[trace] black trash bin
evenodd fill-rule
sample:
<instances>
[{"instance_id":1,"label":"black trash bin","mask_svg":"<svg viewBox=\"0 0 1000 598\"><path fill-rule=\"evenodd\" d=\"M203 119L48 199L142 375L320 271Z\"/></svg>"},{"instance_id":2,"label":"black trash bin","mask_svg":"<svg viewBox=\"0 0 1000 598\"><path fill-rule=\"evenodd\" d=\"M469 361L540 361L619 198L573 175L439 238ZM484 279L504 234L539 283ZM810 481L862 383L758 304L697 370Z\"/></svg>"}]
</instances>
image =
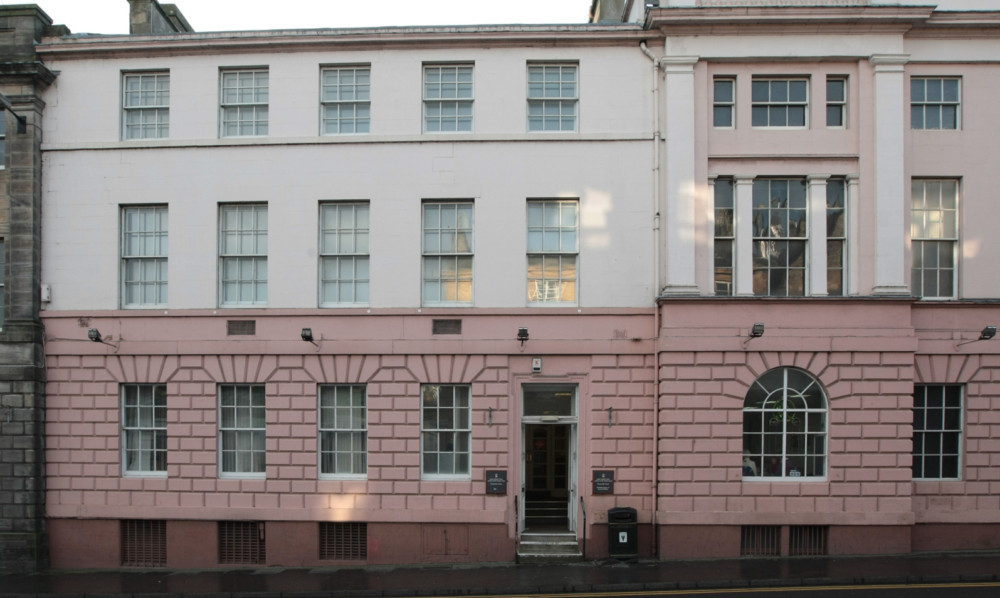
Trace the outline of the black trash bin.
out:
<instances>
[{"instance_id":1,"label":"black trash bin","mask_svg":"<svg viewBox=\"0 0 1000 598\"><path fill-rule=\"evenodd\" d=\"M608 510L609 550L609 556L613 558L636 558L638 554L637 513L636 509L629 507L616 507Z\"/></svg>"}]
</instances>

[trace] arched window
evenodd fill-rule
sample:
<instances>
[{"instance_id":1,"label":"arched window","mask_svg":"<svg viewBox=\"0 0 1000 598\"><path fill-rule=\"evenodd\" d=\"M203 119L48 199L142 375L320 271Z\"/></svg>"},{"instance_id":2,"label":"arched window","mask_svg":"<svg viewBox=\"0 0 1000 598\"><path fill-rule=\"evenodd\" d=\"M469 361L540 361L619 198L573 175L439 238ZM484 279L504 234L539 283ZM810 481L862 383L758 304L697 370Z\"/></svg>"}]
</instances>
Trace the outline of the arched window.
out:
<instances>
[{"instance_id":1,"label":"arched window","mask_svg":"<svg viewBox=\"0 0 1000 598\"><path fill-rule=\"evenodd\" d=\"M743 413L743 475L770 478L817 478L826 476L827 403L825 394L818 381L805 371L792 368L776 368L765 373L752 384L745 398Z\"/></svg>"}]
</instances>

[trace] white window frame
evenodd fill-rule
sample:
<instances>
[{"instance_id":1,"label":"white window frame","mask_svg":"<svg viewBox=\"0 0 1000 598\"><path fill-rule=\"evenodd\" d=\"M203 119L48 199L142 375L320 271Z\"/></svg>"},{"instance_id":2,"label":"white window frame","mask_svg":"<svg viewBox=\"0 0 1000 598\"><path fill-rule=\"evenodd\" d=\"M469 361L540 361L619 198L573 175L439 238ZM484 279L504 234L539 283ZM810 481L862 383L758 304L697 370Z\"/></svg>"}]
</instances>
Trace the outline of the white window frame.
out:
<instances>
[{"instance_id":1,"label":"white window frame","mask_svg":"<svg viewBox=\"0 0 1000 598\"><path fill-rule=\"evenodd\" d=\"M760 297L803 297L809 295L809 230L808 223L809 201L809 189L805 178L791 177L760 177L753 180L753 257L754 295ZM776 294L771 291L773 275L777 272L785 272L785 292ZM794 271L801 271L802 294L790 294L790 279ZM795 207L791 205L791 184L802 184L801 207ZM792 253L795 248L792 244L801 245L802 265L793 267ZM767 292L758 292L757 286L758 272L766 272ZM785 206L781 206L781 197L776 195L774 187L786 184ZM799 222L803 230L791 231L793 216L801 216ZM768 184L766 205L761 202L761 187L764 183ZM785 264L772 265L772 260L784 254ZM782 231L773 224L776 220L785 223L787 230ZM760 260L767 260L767 265L760 266Z\"/></svg>"},{"instance_id":2,"label":"white window frame","mask_svg":"<svg viewBox=\"0 0 1000 598\"><path fill-rule=\"evenodd\" d=\"M264 384L220 384L218 388L218 469L220 478L237 478L262 479L266 477L266 397ZM234 455L235 460L231 468L227 468L227 456L230 452ZM247 390L246 400L240 401L239 390ZM232 400L227 404L227 394L232 391ZM253 419L257 417L260 425L255 425ZM232 444L234 448L226 448L227 442ZM248 445L241 448L240 444Z\"/></svg>"},{"instance_id":3,"label":"white window frame","mask_svg":"<svg viewBox=\"0 0 1000 598\"><path fill-rule=\"evenodd\" d=\"M579 300L579 232L580 212L579 199L528 199L527 204L527 302L532 306L553 305L577 305ZM559 272L555 278L549 278L547 274L552 261L556 262L554 269ZM568 292L572 298L565 298Z\"/></svg>"},{"instance_id":4,"label":"white window frame","mask_svg":"<svg viewBox=\"0 0 1000 598\"><path fill-rule=\"evenodd\" d=\"M579 110L579 65L575 63L527 63L527 128L529 132L574 132L578 130Z\"/></svg>"},{"instance_id":5,"label":"white window frame","mask_svg":"<svg viewBox=\"0 0 1000 598\"><path fill-rule=\"evenodd\" d=\"M267 204L253 204L219 204L219 306L224 307L236 307L259 306L267 304L268 266L268 239ZM227 289L232 289L234 284L238 295L235 300L227 300ZM243 295L245 285L250 285L248 298ZM235 214L235 223L229 218L229 214ZM247 213L251 221L247 222Z\"/></svg>"},{"instance_id":6,"label":"white window frame","mask_svg":"<svg viewBox=\"0 0 1000 598\"><path fill-rule=\"evenodd\" d=\"M421 449L421 478L427 480L471 480L472 464L472 396L470 384L422 384L421 389ZM451 407L442 406L444 391L449 390ZM451 426L441 425L447 423L447 419L441 415L451 409ZM441 449L441 444L451 438L452 449ZM450 459L450 472L441 473L442 465L448 465ZM427 466L433 458L435 464L434 471L429 471ZM464 460L464 468L458 463Z\"/></svg>"},{"instance_id":7,"label":"white window frame","mask_svg":"<svg viewBox=\"0 0 1000 598\"><path fill-rule=\"evenodd\" d=\"M712 124L713 128L722 129L734 129L736 126L736 77L727 75L725 76L713 76L713 101ZM716 114L728 113L729 123L724 125L717 124ZM720 96L720 84L728 84L730 94L728 100Z\"/></svg>"},{"instance_id":8,"label":"white window frame","mask_svg":"<svg viewBox=\"0 0 1000 598\"><path fill-rule=\"evenodd\" d=\"M121 440L122 472L124 476L147 477L167 477L167 397L165 384L131 384L121 384ZM138 466L130 466L133 461L133 457L137 457ZM150 467L143 467L148 457Z\"/></svg>"},{"instance_id":9,"label":"white window frame","mask_svg":"<svg viewBox=\"0 0 1000 598\"><path fill-rule=\"evenodd\" d=\"M962 130L962 78L951 76L913 76L910 80L911 130ZM946 87L949 82L955 82L956 96L953 100L944 98L947 93ZM943 126L948 109L954 110L954 127L947 127ZM927 126L927 117L928 111L937 111L937 126ZM940 84L940 97L929 98L931 86ZM918 93L918 83L921 88ZM916 118L919 112L920 118Z\"/></svg>"},{"instance_id":10,"label":"white window frame","mask_svg":"<svg viewBox=\"0 0 1000 598\"><path fill-rule=\"evenodd\" d=\"M808 77L792 76L788 77L754 77L752 81L751 106L751 123L753 128L788 129L805 129L809 127L809 87L810 81ZM805 95L804 99L792 99L791 86L799 83L804 85ZM785 124L772 124L772 111L776 109L783 109L785 114ZM803 124L789 124L791 111L801 109L803 116ZM758 109L764 109L767 116L766 124L758 124ZM767 98L760 97L758 84L767 84ZM784 84L784 92L780 88Z\"/></svg>"},{"instance_id":11,"label":"white window frame","mask_svg":"<svg viewBox=\"0 0 1000 598\"><path fill-rule=\"evenodd\" d=\"M949 300L957 298L959 283L958 253L960 229L959 214L961 191L961 180L954 178L913 178L911 185L911 289L912 295L925 299ZM925 294L926 277L929 272L936 272L938 294ZM942 272L951 271L951 293L940 294ZM945 185L953 188L953 197L947 197ZM945 258L950 262L950 268L940 266ZM938 266L927 266L928 261L936 262ZM937 253L933 260L927 260L933 253ZM938 248L936 252L931 251L932 246ZM938 192L934 194L934 185Z\"/></svg>"},{"instance_id":12,"label":"white window frame","mask_svg":"<svg viewBox=\"0 0 1000 598\"><path fill-rule=\"evenodd\" d=\"M320 477L328 479L366 479L368 470L368 415L367 390L365 385L345 384L327 384L319 386L318 440ZM345 456L349 463L342 467Z\"/></svg>"},{"instance_id":13,"label":"white window frame","mask_svg":"<svg viewBox=\"0 0 1000 598\"><path fill-rule=\"evenodd\" d=\"M965 400L963 386L959 384L919 384L914 386L913 429L913 480L961 480L963 476ZM928 459L937 459L939 476L926 476ZM943 472L945 459L953 459L955 476L945 476ZM927 441L932 435L937 437L937 442ZM946 440L953 450L945 450ZM936 445L936 450L927 450ZM934 415L931 410L940 411ZM937 397L931 396L932 391ZM918 469L921 475L917 475Z\"/></svg>"},{"instance_id":14,"label":"white window frame","mask_svg":"<svg viewBox=\"0 0 1000 598\"><path fill-rule=\"evenodd\" d=\"M423 111L423 129L425 133L472 133L474 124L474 91L475 79L473 63L429 63L423 65L422 97ZM453 124L454 128L444 125Z\"/></svg>"},{"instance_id":15,"label":"white window frame","mask_svg":"<svg viewBox=\"0 0 1000 598\"><path fill-rule=\"evenodd\" d=\"M364 306L369 304L370 280L369 234L370 224L370 207L368 202L354 201L324 202L320 204L320 273L320 307L351 306Z\"/></svg>"},{"instance_id":16,"label":"white window frame","mask_svg":"<svg viewBox=\"0 0 1000 598\"><path fill-rule=\"evenodd\" d=\"M827 180L826 197L826 203L827 285L827 294L831 296L847 296L847 285L848 245L847 241L848 227L847 197L848 193L848 183L845 177L832 177ZM840 293L835 293L832 289L830 281L839 270ZM835 263L836 252L832 250L839 245L840 263ZM839 226L840 234L834 234ZM838 186L841 192L836 193Z\"/></svg>"},{"instance_id":17,"label":"white window frame","mask_svg":"<svg viewBox=\"0 0 1000 598\"><path fill-rule=\"evenodd\" d=\"M743 468L746 473L742 478L743 482L760 481L825 481L829 467L829 402L821 383L811 374L798 368L780 367L765 372L753 382L744 400L743 413ZM815 470L817 458L822 464L822 473L809 475L809 461ZM780 434L780 448L768 447L768 442ZM822 450L809 450L810 444L815 445L818 439L822 445ZM791 441L799 438L804 446L800 448L792 446ZM759 440L760 450L752 450L756 443L755 439ZM822 418L818 426L813 418ZM809 404L810 400L821 405Z\"/></svg>"},{"instance_id":18,"label":"white window frame","mask_svg":"<svg viewBox=\"0 0 1000 598\"><path fill-rule=\"evenodd\" d=\"M168 210L166 205L121 206L121 276L120 299L122 308L157 308L166 306L168 299L168 257L169 253ZM133 288L140 296L138 300L130 300ZM155 300L146 300L147 292L153 292Z\"/></svg>"},{"instance_id":19,"label":"white window frame","mask_svg":"<svg viewBox=\"0 0 1000 598\"><path fill-rule=\"evenodd\" d=\"M122 109L121 136L122 140L163 139L169 136L170 71L151 71L147 72L122 72ZM129 122L132 117L139 119L136 123ZM137 84L138 88L130 89L132 84Z\"/></svg>"},{"instance_id":20,"label":"white window frame","mask_svg":"<svg viewBox=\"0 0 1000 598\"><path fill-rule=\"evenodd\" d=\"M847 129L848 107L848 77L840 75L831 75L826 77L826 124L827 128L836 129ZM831 88L831 84L839 83L842 88L842 94L840 98L832 97ZM831 124L831 116L836 115L840 119L840 124Z\"/></svg>"},{"instance_id":21,"label":"white window frame","mask_svg":"<svg viewBox=\"0 0 1000 598\"><path fill-rule=\"evenodd\" d=\"M327 136L369 134L371 119L371 66L364 64L356 65L333 65L321 67L320 76L320 112L321 134Z\"/></svg>"},{"instance_id":22,"label":"white window frame","mask_svg":"<svg viewBox=\"0 0 1000 598\"><path fill-rule=\"evenodd\" d=\"M422 205L422 304L426 306L470 306L474 302L474 203L470 200L428 200Z\"/></svg>"},{"instance_id":23,"label":"white window frame","mask_svg":"<svg viewBox=\"0 0 1000 598\"><path fill-rule=\"evenodd\" d=\"M269 133L269 70L265 68L228 68L220 70L219 89L220 115L219 120L219 134L221 138L248 137L266 137ZM230 126L235 126L235 130L231 130Z\"/></svg>"},{"instance_id":24,"label":"white window frame","mask_svg":"<svg viewBox=\"0 0 1000 598\"><path fill-rule=\"evenodd\" d=\"M714 195L714 220L713 275L714 295L719 296L733 296L735 292L736 270L736 190L735 181L729 177L718 177L713 181ZM720 247L728 244L728 265L723 265L719 256ZM728 270L728 282L719 278L724 276Z\"/></svg>"}]
</instances>

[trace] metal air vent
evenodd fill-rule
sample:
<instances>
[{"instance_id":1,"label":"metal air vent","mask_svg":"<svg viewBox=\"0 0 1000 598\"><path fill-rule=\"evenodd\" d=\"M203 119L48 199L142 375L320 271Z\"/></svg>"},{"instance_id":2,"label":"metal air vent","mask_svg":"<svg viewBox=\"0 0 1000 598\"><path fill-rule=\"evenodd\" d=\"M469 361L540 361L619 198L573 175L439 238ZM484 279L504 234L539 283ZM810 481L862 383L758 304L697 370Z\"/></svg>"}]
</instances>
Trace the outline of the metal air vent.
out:
<instances>
[{"instance_id":1,"label":"metal air vent","mask_svg":"<svg viewBox=\"0 0 1000 598\"><path fill-rule=\"evenodd\" d=\"M126 567L166 567L166 520L120 520L120 565Z\"/></svg>"}]
</instances>

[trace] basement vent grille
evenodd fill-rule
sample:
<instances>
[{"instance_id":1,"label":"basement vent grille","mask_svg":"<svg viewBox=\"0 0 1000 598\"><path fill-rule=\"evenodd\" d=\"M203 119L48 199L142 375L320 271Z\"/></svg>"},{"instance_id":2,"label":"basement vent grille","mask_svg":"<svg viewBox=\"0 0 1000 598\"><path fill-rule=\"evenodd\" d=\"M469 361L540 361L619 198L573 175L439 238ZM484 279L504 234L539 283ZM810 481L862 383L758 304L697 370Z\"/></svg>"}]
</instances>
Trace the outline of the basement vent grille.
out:
<instances>
[{"instance_id":1,"label":"basement vent grille","mask_svg":"<svg viewBox=\"0 0 1000 598\"><path fill-rule=\"evenodd\" d=\"M780 556L781 552L780 547L780 526L743 526L741 530L741 543L740 552L741 556Z\"/></svg>"},{"instance_id":2,"label":"basement vent grille","mask_svg":"<svg viewBox=\"0 0 1000 598\"><path fill-rule=\"evenodd\" d=\"M320 560L336 560L363 561L367 560L367 523L361 522L340 522L336 523L320 523Z\"/></svg>"},{"instance_id":3,"label":"basement vent grille","mask_svg":"<svg viewBox=\"0 0 1000 598\"><path fill-rule=\"evenodd\" d=\"M231 336L238 335L255 335L256 331L256 320L227 320L227 334Z\"/></svg>"},{"instance_id":4,"label":"basement vent grille","mask_svg":"<svg viewBox=\"0 0 1000 598\"><path fill-rule=\"evenodd\" d=\"M445 335L449 334L458 335L462 333L462 319L434 319L432 322L432 334L437 335Z\"/></svg>"},{"instance_id":5,"label":"basement vent grille","mask_svg":"<svg viewBox=\"0 0 1000 598\"><path fill-rule=\"evenodd\" d=\"M166 522L162 520L120 520L120 561L122 567L166 567Z\"/></svg>"},{"instance_id":6,"label":"basement vent grille","mask_svg":"<svg viewBox=\"0 0 1000 598\"><path fill-rule=\"evenodd\" d=\"M218 526L219 564L238 564L261 565L266 564L265 535L265 526L264 522L242 521L220 521Z\"/></svg>"},{"instance_id":7,"label":"basement vent grille","mask_svg":"<svg viewBox=\"0 0 1000 598\"><path fill-rule=\"evenodd\" d=\"M789 554L792 556L822 556L828 554L828 526L791 526L789 537Z\"/></svg>"}]
</instances>

